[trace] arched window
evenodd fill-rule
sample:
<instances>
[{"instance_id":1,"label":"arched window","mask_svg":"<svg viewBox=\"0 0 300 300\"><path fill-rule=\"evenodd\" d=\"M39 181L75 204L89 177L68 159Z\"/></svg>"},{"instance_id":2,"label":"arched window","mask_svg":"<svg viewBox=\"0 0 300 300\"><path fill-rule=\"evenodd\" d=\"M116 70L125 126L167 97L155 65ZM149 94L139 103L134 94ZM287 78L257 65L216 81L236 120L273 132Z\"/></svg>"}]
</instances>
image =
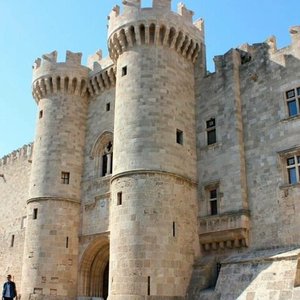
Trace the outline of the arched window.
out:
<instances>
[{"instance_id":1,"label":"arched window","mask_svg":"<svg viewBox=\"0 0 300 300\"><path fill-rule=\"evenodd\" d=\"M111 132L107 132L102 133L96 140L92 149L91 154L91 158L94 160L95 164L95 176L98 177L102 177L113 174L112 173L113 161L113 136Z\"/></svg>"},{"instance_id":2,"label":"arched window","mask_svg":"<svg viewBox=\"0 0 300 300\"><path fill-rule=\"evenodd\" d=\"M106 145L102 154L102 165L101 176L106 176L111 174L112 172L113 153L112 150L113 149L111 141L110 140L107 145Z\"/></svg>"}]
</instances>

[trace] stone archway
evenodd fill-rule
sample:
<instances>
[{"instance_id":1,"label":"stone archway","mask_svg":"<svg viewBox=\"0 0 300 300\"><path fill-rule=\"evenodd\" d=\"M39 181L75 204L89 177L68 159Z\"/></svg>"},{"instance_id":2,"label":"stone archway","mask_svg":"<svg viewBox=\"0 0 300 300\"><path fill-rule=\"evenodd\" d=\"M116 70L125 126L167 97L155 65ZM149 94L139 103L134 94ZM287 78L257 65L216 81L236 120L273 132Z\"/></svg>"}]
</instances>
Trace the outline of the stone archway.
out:
<instances>
[{"instance_id":1,"label":"stone archway","mask_svg":"<svg viewBox=\"0 0 300 300\"><path fill-rule=\"evenodd\" d=\"M80 299L100 298L107 299L108 293L108 281L109 259L109 242L107 237L100 237L93 240L86 249L82 257L80 265L79 274L79 287L78 294Z\"/></svg>"}]
</instances>

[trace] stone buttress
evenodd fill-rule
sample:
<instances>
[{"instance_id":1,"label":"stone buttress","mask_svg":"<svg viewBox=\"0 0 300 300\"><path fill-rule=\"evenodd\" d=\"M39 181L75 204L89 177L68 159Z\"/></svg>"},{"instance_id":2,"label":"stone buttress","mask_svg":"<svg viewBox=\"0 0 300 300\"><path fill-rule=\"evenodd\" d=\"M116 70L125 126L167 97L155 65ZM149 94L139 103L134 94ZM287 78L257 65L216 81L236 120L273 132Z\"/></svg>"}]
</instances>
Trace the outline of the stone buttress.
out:
<instances>
[{"instance_id":1,"label":"stone buttress","mask_svg":"<svg viewBox=\"0 0 300 300\"><path fill-rule=\"evenodd\" d=\"M108 41L110 56L117 67L114 133L114 164L111 182L110 235L110 286L109 299L184 299L190 279L194 260L199 254L199 244L197 232L197 189L195 120L194 65L203 50L203 25L201 20L193 24L191 11L187 10L184 5L179 4L177 13L171 12L171 0L153 1L153 7L142 10L140 0L125 1L122 15L119 6L115 7L109 17L109 34Z\"/></svg>"},{"instance_id":2,"label":"stone buttress","mask_svg":"<svg viewBox=\"0 0 300 300\"><path fill-rule=\"evenodd\" d=\"M65 63L57 63L57 52L52 52L35 61L33 73L33 95L38 105L38 115L31 173L29 198L27 202L27 222L23 264L21 293L23 299L76 299L77 289L78 251L78 234L80 218L80 186L81 182L85 136L86 113L88 102L87 87L88 73L89 69L81 65L81 53L72 53L68 51Z\"/></svg>"}]
</instances>

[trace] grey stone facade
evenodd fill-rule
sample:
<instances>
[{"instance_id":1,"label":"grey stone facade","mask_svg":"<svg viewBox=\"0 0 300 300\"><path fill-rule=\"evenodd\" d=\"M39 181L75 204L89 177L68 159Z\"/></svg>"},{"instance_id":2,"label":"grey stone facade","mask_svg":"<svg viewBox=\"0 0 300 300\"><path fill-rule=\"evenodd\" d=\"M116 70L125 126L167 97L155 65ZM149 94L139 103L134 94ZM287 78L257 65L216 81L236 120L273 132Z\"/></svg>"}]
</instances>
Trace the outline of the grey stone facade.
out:
<instances>
[{"instance_id":1,"label":"grey stone facade","mask_svg":"<svg viewBox=\"0 0 300 300\"><path fill-rule=\"evenodd\" d=\"M117 5L109 15L108 38L109 58L102 58L101 51L91 56L87 67L81 65L81 54L67 52L66 61L58 64L56 52L44 55L34 63L32 88L38 111L35 142L0 159L0 251L1 255L0 274L12 273L22 299L98 299L121 300L157 299L224 299L300 299L300 293L300 200L300 26L290 28L291 46L277 50L275 36L260 44L241 46L215 58L216 72L210 73L206 70L203 20L192 22L192 12L179 3L177 13L171 12L171 0L154 0L152 8L140 9L140 0L123 1L122 13Z\"/></svg>"}]
</instances>

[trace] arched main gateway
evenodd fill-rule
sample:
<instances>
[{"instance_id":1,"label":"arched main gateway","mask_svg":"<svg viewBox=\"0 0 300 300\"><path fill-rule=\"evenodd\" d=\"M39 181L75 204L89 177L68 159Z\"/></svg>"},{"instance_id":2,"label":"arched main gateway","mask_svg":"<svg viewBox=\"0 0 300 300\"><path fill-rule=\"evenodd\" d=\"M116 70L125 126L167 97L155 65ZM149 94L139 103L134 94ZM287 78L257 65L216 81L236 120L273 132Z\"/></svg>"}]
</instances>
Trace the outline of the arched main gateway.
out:
<instances>
[{"instance_id":1,"label":"arched main gateway","mask_svg":"<svg viewBox=\"0 0 300 300\"><path fill-rule=\"evenodd\" d=\"M101 236L103 237L98 237L92 240L84 252L80 264L79 275L79 279L78 294L80 299L87 299L91 297L107 299L108 293L108 286L109 264L109 241L107 236Z\"/></svg>"}]
</instances>

